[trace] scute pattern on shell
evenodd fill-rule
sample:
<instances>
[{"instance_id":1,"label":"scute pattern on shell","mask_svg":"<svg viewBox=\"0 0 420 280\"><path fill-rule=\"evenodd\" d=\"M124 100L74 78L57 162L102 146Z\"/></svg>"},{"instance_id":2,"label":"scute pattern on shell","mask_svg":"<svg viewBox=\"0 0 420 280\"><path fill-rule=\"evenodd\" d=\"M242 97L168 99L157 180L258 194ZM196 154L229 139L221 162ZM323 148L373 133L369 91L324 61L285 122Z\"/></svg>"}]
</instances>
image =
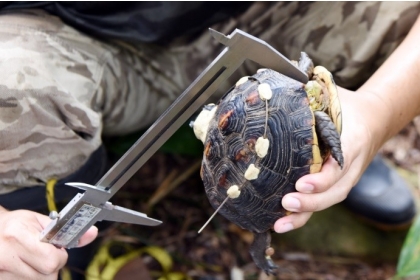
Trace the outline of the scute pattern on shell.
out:
<instances>
[{"instance_id":1,"label":"scute pattern on shell","mask_svg":"<svg viewBox=\"0 0 420 280\"><path fill-rule=\"evenodd\" d=\"M281 200L284 195L295 190L294 186L297 179L304 175L309 173L312 160L312 147L313 139L312 126L314 122L313 115L308 105L308 99L302 83L289 78L272 70L267 69L254 75L225 95L219 103L214 119L210 122L208 134L204 145L209 148L209 152L204 154L202 169L203 181L207 195L213 207L217 208L227 196L227 191L231 185L238 185L241 191L240 197L233 199L229 199L220 210L221 214L231 221L246 229L255 232L264 232L271 228L276 220L286 214L281 205ZM268 118L266 135L270 143L267 156L260 158L255 154L255 143L258 138L264 135L266 118L266 101L261 100L258 94L257 87L262 83L269 84L273 94L272 98L268 101ZM258 179L248 181L244 177L244 173L250 164L255 164L260 170Z\"/></svg>"}]
</instances>

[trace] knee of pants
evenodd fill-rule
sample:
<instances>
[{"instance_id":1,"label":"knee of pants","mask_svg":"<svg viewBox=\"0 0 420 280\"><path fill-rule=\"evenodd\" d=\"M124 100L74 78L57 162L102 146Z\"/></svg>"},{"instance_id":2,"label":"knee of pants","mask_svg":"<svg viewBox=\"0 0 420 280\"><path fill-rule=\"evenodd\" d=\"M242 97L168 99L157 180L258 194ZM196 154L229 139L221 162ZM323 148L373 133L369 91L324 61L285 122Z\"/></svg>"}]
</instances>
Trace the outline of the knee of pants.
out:
<instances>
[{"instance_id":1,"label":"knee of pants","mask_svg":"<svg viewBox=\"0 0 420 280\"><path fill-rule=\"evenodd\" d=\"M24 186L38 185L52 178L60 179L76 171L101 144L101 112L92 107L92 99L95 101L98 81L102 67L96 50L90 53L86 52L87 39L77 37L75 31L67 27L54 17L41 13L29 13L0 15L0 88L0 148L0 194Z\"/></svg>"}]
</instances>

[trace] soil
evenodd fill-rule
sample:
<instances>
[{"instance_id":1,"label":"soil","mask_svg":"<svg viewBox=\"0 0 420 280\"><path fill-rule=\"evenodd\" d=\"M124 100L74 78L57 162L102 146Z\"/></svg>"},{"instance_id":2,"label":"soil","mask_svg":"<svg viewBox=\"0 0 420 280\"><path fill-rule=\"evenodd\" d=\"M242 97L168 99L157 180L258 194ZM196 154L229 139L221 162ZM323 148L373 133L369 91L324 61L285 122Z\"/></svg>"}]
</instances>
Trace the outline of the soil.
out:
<instances>
[{"instance_id":1,"label":"soil","mask_svg":"<svg viewBox=\"0 0 420 280\"><path fill-rule=\"evenodd\" d=\"M312 253L284 247L281 252L277 251L272 258L279 267L278 275L268 277L255 266L248 252L249 245L252 240L252 234L237 227L218 214L199 235L197 232L214 212L208 201L199 175L201 159L193 156L183 156L170 153L158 152L139 170L115 196L113 200L114 204L145 213L149 216L163 221L162 225L154 227L139 226L127 224L115 224L108 230L102 234L105 242L110 240L129 245L134 249L145 248L149 246L158 246L168 253L173 264L166 267L146 253L127 269L122 269L119 274L120 279L138 279L139 275L144 279L156 279L161 272L179 272L186 279L214 280L223 279L342 279L390 279L396 274L396 262L377 262L373 259L365 260L334 255ZM416 118L399 134L385 144L381 152L394 165L408 172L412 178L411 183L417 185L420 162L420 118Z\"/></svg>"},{"instance_id":2,"label":"soil","mask_svg":"<svg viewBox=\"0 0 420 280\"><path fill-rule=\"evenodd\" d=\"M201 159L158 152L141 168L117 194L113 202L118 205L146 213L150 217L162 220L164 225L153 227L148 227L123 224L115 224L105 234L105 240L111 240L129 244L134 248L143 248L149 246L158 246L166 251L172 259L173 263L172 271L180 272L191 279L301 279L391 279L395 274L396 262L381 263L337 256L313 254L286 248L281 252L276 252L273 258L279 267L278 275L268 277L257 268L252 261L248 251L252 235L234 225L218 214L201 233L196 233L214 212L207 200L199 174ZM165 270L152 257L145 255L140 259L144 265L137 266L137 272L128 269L121 279L137 279L138 275L148 275L153 279L158 277L153 272ZM385 147L384 152L388 158L398 163L396 157L400 157ZM417 159L417 148L415 151L403 156Z\"/></svg>"}]
</instances>

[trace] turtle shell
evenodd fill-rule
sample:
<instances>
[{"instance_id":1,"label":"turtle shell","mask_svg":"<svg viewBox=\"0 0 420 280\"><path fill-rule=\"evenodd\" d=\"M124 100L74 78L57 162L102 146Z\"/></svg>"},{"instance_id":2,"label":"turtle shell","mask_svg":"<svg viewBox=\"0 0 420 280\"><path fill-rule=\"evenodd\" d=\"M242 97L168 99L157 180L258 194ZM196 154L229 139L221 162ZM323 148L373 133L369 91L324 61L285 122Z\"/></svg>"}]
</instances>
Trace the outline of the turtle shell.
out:
<instances>
[{"instance_id":1,"label":"turtle shell","mask_svg":"<svg viewBox=\"0 0 420 280\"><path fill-rule=\"evenodd\" d=\"M245 229L258 233L264 232L272 228L275 221L286 214L286 210L282 206L281 201L284 195L295 190L295 183L301 177L309 173L313 159L313 143L317 141L314 127L314 116L310 108L307 94L302 83L269 69L265 69L250 77L243 83L236 86L220 100L216 111L210 123L204 143L204 153L201 174L206 192L210 202L215 209L227 198L227 189L236 184L240 190L240 195L236 198L228 199L219 212L226 218ZM269 140L269 147L266 155L261 157L256 154L256 142L258 138L263 136ZM268 84L271 89L272 97L267 100L261 99L257 87L262 84ZM252 163L259 171L257 179L246 179L245 174Z\"/></svg>"}]
</instances>

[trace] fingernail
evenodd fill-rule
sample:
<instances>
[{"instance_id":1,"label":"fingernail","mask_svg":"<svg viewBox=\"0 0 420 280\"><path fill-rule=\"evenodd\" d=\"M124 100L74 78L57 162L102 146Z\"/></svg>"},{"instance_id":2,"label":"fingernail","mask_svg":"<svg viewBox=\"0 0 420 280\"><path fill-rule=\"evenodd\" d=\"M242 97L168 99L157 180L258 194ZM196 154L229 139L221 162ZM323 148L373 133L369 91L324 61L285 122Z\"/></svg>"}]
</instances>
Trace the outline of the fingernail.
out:
<instances>
[{"instance_id":1,"label":"fingernail","mask_svg":"<svg viewBox=\"0 0 420 280\"><path fill-rule=\"evenodd\" d=\"M296 185L296 189L299 191L304 192L312 192L314 190L314 186L310 184L305 184L307 183L303 184Z\"/></svg>"},{"instance_id":2,"label":"fingernail","mask_svg":"<svg viewBox=\"0 0 420 280\"><path fill-rule=\"evenodd\" d=\"M275 228L275 231L278 233L284 233L290 231L294 229L294 227L292 223L284 223L286 224L281 224Z\"/></svg>"},{"instance_id":3,"label":"fingernail","mask_svg":"<svg viewBox=\"0 0 420 280\"><path fill-rule=\"evenodd\" d=\"M287 196L283 198L282 203L283 207L288 210L291 211L298 211L301 206L301 204L299 200L295 198L290 196Z\"/></svg>"}]
</instances>

